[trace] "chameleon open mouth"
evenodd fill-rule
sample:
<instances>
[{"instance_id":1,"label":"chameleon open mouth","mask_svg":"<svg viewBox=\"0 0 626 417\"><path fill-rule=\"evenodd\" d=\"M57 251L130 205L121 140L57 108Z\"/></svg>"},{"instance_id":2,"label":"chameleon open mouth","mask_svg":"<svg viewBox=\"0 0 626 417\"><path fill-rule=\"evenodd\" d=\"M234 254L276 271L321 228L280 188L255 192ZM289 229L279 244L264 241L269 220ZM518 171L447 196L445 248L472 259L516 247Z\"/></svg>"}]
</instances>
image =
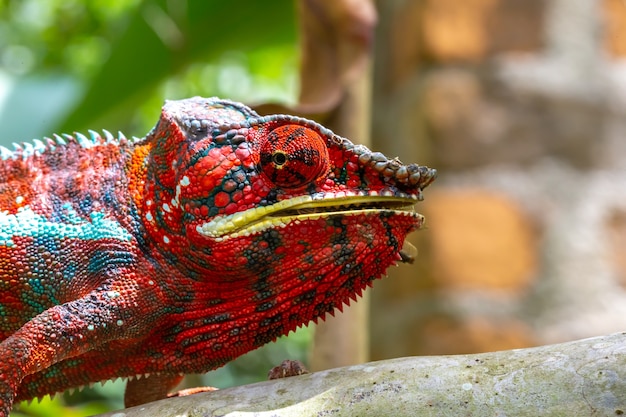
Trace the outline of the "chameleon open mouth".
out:
<instances>
[{"instance_id":1,"label":"chameleon open mouth","mask_svg":"<svg viewBox=\"0 0 626 417\"><path fill-rule=\"evenodd\" d=\"M415 210L416 197L408 195L394 196L383 196L365 195L363 196L343 196L321 197L301 196L279 202L269 206L255 208L225 216L218 216L208 222L198 226L197 231L201 234L219 241L226 239L254 234L269 228L283 227L294 221L314 220L332 215L354 215L368 213L379 213L385 211L395 212L394 214L412 217L417 221L423 218Z\"/></svg>"}]
</instances>

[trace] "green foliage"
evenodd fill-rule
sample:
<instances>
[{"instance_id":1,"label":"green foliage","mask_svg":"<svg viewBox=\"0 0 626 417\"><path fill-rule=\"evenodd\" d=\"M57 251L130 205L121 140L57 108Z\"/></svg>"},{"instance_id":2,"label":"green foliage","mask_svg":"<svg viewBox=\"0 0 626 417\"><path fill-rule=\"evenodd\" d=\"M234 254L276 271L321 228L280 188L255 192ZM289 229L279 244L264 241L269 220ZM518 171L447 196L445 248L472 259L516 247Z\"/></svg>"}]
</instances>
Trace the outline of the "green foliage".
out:
<instances>
[{"instance_id":1,"label":"green foliage","mask_svg":"<svg viewBox=\"0 0 626 417\"><path fill-rule=\"evenodd\" d=\"M84 131L89 128L124 132L141 136L155 124L164 99L216 95L246 102L275 101L295 101L297 60L295 14L292 0L275 0L264 2L249 0L142 0L0 0L0 138L8 140L28 140L57 132ZM249 354L193 382L224 387L266 379L267 370L285 359L304 359L311 333L306 329L302 330ZM54 400L45 399L13 412L11 416L82 416L122 407L123 382L119 381L71 395L57 395Z\"/></svg>"},{"instance_id":2,"label":"green foliage","mask_svg":"<svg viewBox=\"0 0 626 417\"><path fill-rule=\"evenodd\" d=\"M3 0L0 5L0 65L7 72L19 75L25 75L33 72L54 70L78 77L85 81L97 73L108 57L111 49L111 42L124 27L141 2L137 0L101 0L93 1L71 0Z\"/></svg>"},{"instance_id":3,"label":"green foliage","mask_svg":"<svg viewBox=\"0 0 626 417\"><path fill-rule=\"evenodd\" d=\"M55 132L83 131L89 128L131 131L141 135L154 124L163 100L198 95L219 95L242 101L278 100L287 101L295 98L296 44L295 13L292 0L274 0L270 2L203 0L135 0L131 1L111 0L0 0L0 136L10 135L12 140L19 139L19 129L11 129L10 123L20 127L29 135L37 137ZM10 91L18 90L6 100L4 118L2 114L2 73L9 76ZM48 119L39 130L31 131L27 128L42 118ZM59 83L70 84L59 91Z\"/></svg>"},{"instance_id":4,"label":"green foliage","mask_svg":"<svg viewBox=\"0 0 626 417\"><path fill-rule=\"evenodd\" d=\"M122 118L153 92L160 82L173 74L179 74L188 68L192 63L200 61L205 62L218 59L227 51L236 50L246 53L271 45L285 46L294 44L293 13L290 1L254 2L248 0L228 1L208 1L168 2L164 0L144 1L129 20L124 34L117 39L109 57L87 90L82 102L61 125L65 130L87 122L93 109L97 109L97 117L93 119L105 124L112 118ZM292 22L286 26L280 22Z\"/></svg>"}]
</instances>

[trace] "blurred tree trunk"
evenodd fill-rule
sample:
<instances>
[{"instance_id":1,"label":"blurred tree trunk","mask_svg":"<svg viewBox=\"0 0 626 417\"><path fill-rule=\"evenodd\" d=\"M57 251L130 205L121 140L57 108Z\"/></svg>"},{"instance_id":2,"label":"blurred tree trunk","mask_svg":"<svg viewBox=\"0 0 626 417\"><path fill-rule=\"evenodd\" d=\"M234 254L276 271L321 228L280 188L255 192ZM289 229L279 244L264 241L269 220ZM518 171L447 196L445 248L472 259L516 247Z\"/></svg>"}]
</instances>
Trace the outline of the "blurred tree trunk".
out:
<instances>
[{"instance_id":1,"label":"blurred tree trunk","mask_svg":"<svg viewBox=\"0 0 626 417\"><path fill-rule=\"evenodd\" d=\"M376 15L372 0L343 0L339 1L317 0L300 0L298 4L302 53L300 106L310 114L317 113L324 124L338 134L349 138L354 142L369 145L369 129L371 122L371 51ZM368 296L346 308L317 325L311 357L311 369L318 370L366 362L369 356L368 311Z\"/></svg>"},{"instance_id":2,"label":"blurred tree trunk","mask_svg":"<svg viewBox=\"0 0 626 417\"><path fill-rule=\"evenodd\" d=\"M311 353L310 365L312 370L320 370L367 362L369 358L369 292L366 291L358 302L345 307L339 312L319 322L315 328L314 342ZM365 71L362 76L355 80L346 90L345 95L327 126L335 132L367 146L370 144L369 124L371 107L370 96L370 71Z\"/></svg>"}]
</instances>

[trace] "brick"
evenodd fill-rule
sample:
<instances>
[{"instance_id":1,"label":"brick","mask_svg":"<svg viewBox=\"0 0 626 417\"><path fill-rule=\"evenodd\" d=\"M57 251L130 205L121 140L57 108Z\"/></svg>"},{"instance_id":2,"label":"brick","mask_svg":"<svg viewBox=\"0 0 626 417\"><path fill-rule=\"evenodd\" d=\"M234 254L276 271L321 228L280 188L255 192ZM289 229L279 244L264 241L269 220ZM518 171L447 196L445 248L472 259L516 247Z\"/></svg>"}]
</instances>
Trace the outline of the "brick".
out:
<instances>
[{"instance_id":1,"label":"brick","mask_svg":"<svg viewBox=\"0 0 626 417\"><path fill-rule=\"evenodd\" d=\"M478 189L474 190L430 192L423 209L428 221L434 279L442 289L452 289L478 288L486 290L506 290L519 292L527 288L535 278L538 261L537 246L537 237L530 218L524 214L516 204L502 195Z\"/></svg>"},{"instance_id":2,"label":"brick","mask_svg":"<svg viewBox=\"0 0 626 417\"><path fill-rule=\"evenodd\" d=\"M457 69L444 69L429 74L425 79L423 98L423 106L426 118L432 133L438 141L454 141L456 146L464 148L475 142L476 131L479 127L477 125L484 107L484 99L483 86L477 76L469 71ZM464 154L471 149L461 149Z\"/></svg>"},{"instance_id":3,"label":"brick","mask_svg":"<svg viewBox=\"0 0 626 417\"><path fill-rule=\"evenodd\" d=\"M461 169L485 164L501 155L505 156L510 153L510 158L518 158L526 153L535 151L535 141L524 141L525 153L516 152L518 146L510 146L516 139L507 135L511 125L511 115L505 103L497 103L485 93L488 86L472 70L452 68L433 71L424 78L423 100L414 111L422 111L434 145L433 150L437 159L435 164L441 169Z\"/></svg>"},{"instance_id":4,"label":"brick","mask_svg":"<svg viewBox=\"0 0 626 417\"><path fill-rule=\"evenodd\" d=\"M427 0L423 9L422 22L424 43L426 52L436 61L469 61L476 62L482 60L489 49L488 36L486 24L488 16L497 4L498 0L466 0L461 2L456 0Z\"/></svg>"},{"instance_id":5,"label":"brick","mask_svg":"<svg viewBox=\"0 0 626 417\"><path fill-rule=\"evenodd\" d=\"M545 45L545 31L544 26L546 6L547 2L543 0L500 0L487 17L487 27L489 43L488 50L490 54L507 53L539 53Z\"/></svg>"},{"instance_id":6,"label":"brick","mask_svg":"<svg viewBox=\"0 0 626 417\"><path fill-rule=\"evenodd\" d=\"M605 20L604 31L604 46L608 53L614 57L622 57L626 56L626 3L622 0L603 0L602 3L604 22Z\"/></svg>"}]
</instances>

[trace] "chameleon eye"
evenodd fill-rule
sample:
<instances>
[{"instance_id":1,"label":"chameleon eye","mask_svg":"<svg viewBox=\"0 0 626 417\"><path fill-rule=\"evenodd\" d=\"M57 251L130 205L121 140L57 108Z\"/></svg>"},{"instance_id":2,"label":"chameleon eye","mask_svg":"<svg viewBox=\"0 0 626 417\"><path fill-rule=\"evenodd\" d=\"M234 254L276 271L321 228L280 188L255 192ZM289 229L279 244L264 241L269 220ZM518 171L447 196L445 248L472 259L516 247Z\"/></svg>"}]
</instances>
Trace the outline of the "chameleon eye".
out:
<instances>
[{"instance_id":1,"label":"chameleon eye","mask_svg":"<svg viewBox=\"0 0 626 417\"><path fill-rule=\"evenodd\" d=\"M261 170L275 185L286 188L296 188L310 183L326 172L328 165L328 151L325 143L318 133L311 129L298 125L285 125L272 130L260 147L260 156L259 161Z\"/></svg>"},{"instance_id":2,"label":"chameleon eye","mask_svg":"<svg viewBox=\"0 0 626 417\"><path fill-rule=\"evenodd\" d=\"M288 158L285 152L281 150L276 150L272 155L272 161L276 168L281 167L287 162Z\"/></svg>"}]
</instances>

